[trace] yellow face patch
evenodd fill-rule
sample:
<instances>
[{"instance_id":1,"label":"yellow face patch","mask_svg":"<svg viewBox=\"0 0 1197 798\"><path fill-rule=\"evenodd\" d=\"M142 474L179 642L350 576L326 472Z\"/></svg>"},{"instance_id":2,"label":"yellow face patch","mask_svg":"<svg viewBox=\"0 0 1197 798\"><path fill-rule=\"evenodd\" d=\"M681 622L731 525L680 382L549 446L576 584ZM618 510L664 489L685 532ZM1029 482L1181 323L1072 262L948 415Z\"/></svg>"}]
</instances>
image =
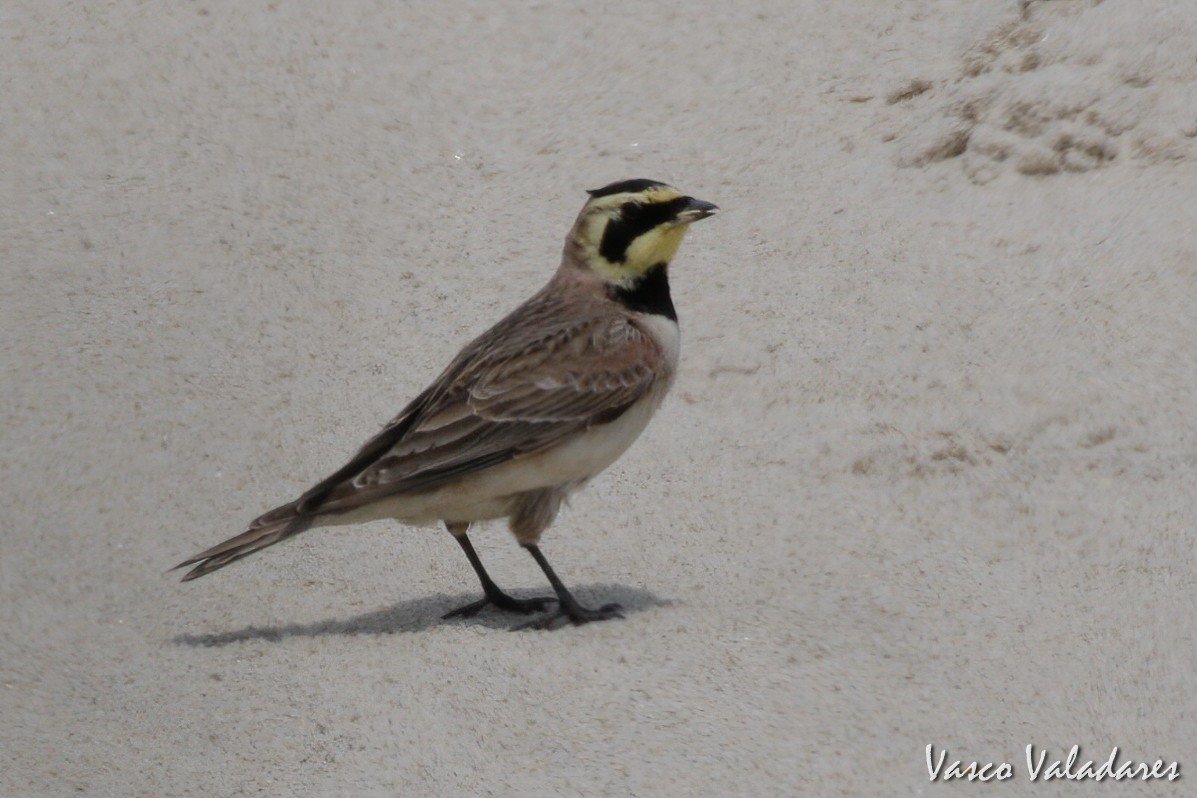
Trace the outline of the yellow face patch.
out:
<instances>
[{"instance_id":1,"label":"yellow face patch","mask_svg":"<svg viewBox=\"0 0 1197 798\"><path fill-rule=\"evenodd\" d=\"M636 192L621 192L592 199L583 212L583 222L580 229L589 264L605 281L618 285L627 285L656 265L669 262L675 255L688 226L678 215L685 208L688 198L672 187L660 185Z\"/></svg>"},{"instance_id":2,"label":"yellow face patch","mask_svg":"<svg viewBox=\"0 0 1197 798\"><path fill-rule=\"evenodd\" d=\"M672 222L659 225L635 238L627 250L626 259L623 265L638 274L657 264L671 262L689 226L676 222Z\"/></svg>"}]
</instances>

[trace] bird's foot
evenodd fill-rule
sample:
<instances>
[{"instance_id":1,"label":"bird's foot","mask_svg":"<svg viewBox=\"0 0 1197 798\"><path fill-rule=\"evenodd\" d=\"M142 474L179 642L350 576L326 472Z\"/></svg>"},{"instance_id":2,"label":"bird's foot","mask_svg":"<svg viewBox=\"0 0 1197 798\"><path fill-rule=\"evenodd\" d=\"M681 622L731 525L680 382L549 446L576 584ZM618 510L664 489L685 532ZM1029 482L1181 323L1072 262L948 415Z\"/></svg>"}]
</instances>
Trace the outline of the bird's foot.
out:
<instances>
[{"instance_id":1,"label":"bird's foot","mask_svg":"<svg viewBox=\"0 0 1197 798\"><path fill-rule=\"evenodd\" d=\"M580 625L596 621L603 621L613 619L623 619L622 608L619 604L613 603L607 604L597 609L592 609L576 604L560 606L558 610L546 616L513 627L511 631L519 631L527 629L550 630L562 627L566 621L575 625Z\"/></svg>"},{"instance_id":2,"label":"bird's foot","mask_svg":"<svg viewBox=\"0 0 1197 798\"><path fill-rule=\"evenodd\" d=\"M543 611L558 600L553 597L539 597L527 599L517 599L501 592L490 594L479 600L453 610L442 616L443 620L460 617L469 619L488 606L493 606L503 611L517 613L525 615Z\"/></svg>"}]
</instances>

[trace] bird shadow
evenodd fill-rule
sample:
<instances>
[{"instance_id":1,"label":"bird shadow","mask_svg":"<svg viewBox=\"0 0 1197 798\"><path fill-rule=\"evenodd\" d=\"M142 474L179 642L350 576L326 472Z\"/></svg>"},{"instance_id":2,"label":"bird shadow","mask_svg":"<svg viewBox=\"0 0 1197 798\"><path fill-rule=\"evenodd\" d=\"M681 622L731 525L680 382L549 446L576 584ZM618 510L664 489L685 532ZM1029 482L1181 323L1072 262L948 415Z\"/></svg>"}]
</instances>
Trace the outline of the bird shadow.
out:
<instances>
[{"instance_id":1,"label":"bird shadow","mask_svg":"<svg viewBox=\"0 0 1197 798\"><path fill-rule=\"evenodd\" d=\"M331 619L304 624L297 623L267 626L249 626L230 631L200 634L180 634L171 639L174 644L196 647L216 647L247 641L279 642L289 637L307 637L373 635L420 632L442 625L475 626L497 630L510 629L538 616L523 616L487 608L470 618L442 619L444 614L478 599L479 594L467 593L453 595L441 594L400 602L392 606L342 619ZM639 588L615 584L598 584L580 587L572 591L582 604L597 606L611 602L619 603L625 616L656 607L673 605L673 600L660 598L650 591ZM525 591L513 591L512 596L526 598L544 594Z\"/></svg>"}]
</instances>

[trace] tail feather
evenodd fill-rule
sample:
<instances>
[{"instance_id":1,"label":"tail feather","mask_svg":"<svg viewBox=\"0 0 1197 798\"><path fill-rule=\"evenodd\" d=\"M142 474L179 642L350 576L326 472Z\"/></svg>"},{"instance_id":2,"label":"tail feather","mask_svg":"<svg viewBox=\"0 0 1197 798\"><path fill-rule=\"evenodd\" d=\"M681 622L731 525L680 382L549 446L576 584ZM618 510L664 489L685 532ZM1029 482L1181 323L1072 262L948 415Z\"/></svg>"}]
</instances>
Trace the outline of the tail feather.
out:
<instances>
[{"instance_id":1,"label":"tail feather","mask_svg":"<svg viewBox=\"0 0 1197 798\"><path fill-rule=\"evenodd\" d=\"M313 517L297 513L297 503L293 502L274 509L253 521L247 531L214 546L176 565L172 570L192 565L196 566L181 578L184 582L206 575L250 554L298 534L311 526Z\"/></svg>"}]
</instances>

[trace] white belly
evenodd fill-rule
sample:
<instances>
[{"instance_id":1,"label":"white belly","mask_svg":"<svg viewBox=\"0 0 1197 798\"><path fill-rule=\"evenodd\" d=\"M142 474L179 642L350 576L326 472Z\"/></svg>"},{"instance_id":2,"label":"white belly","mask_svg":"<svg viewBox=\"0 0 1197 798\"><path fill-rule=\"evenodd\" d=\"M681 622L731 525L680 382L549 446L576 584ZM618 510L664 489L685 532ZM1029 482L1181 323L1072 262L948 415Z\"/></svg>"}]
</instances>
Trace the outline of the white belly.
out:
<instances>
[{"instance_id":1,"label":"white belly","mask_svg":"<svg viewBox=\"0 0 1197 798\"><path fill-rule=\"evenodd\" d=\"M384 499L355 511L321 519L322 524L335 525L356 523L383 518L394 518L409 524L430 524L440 520L473 521L507 517L512 497L525 492L558 485L578 487L613 463L639 436L663 398L667 386L663 386L641 400L613 422L589 430L547 451L497 465L430 492Z\"/></svg>"},{"instance_id":2,"label":"white belly","mask_svg":"<svg viewBox=\"0 0 1197 798\"><path fill-rule=\"evenodd\" d=\"M679 325L662 316L645 316L640 319L662 345L668 366L666 376L658 381L652 390L617 419L579 434L552 449L503 463L429 492L379 500L358 510L319 518L319 525L357 524L381 518L395 518L406 524L434 524L442 520L469 522L509 516L512 496L553 486L579 487L618 459L644 430L672 385L680 347Z\"/></svg>"},{"instance_id":3,"label":"white belly","mask_svg":"<svg viewBox=\"0 0 1197 798\"><path fill-rule=\"evenodd\" d=\"M640 435L663 400L672 383L680 347L680 338L677 324L661 316L644 316L643 321L665 350L668 374L653 386L652 390L614 421L590 429L547 451L509 461L476 473L427 493L399 496L378 501L354 511L320 518L321 525L341 525L385 518L392 518L414 525L429 524L444 520L467 522L499 518L509 516L512 498L520 493L555 486L579 487L617 460Z\"/></svg>"},{"instance_id":4,"label":"white belly","mask_svg":"<svg viewBox=\"0 0 1197 798\"><path fill-rule=\"evenodd\" d=\"M663 316L655 315L637 314L638 319L650 332L662 347L668 367L671 382L676 370L680 354L680 330L677 323Z\"/></svg>"}]
</instances>

